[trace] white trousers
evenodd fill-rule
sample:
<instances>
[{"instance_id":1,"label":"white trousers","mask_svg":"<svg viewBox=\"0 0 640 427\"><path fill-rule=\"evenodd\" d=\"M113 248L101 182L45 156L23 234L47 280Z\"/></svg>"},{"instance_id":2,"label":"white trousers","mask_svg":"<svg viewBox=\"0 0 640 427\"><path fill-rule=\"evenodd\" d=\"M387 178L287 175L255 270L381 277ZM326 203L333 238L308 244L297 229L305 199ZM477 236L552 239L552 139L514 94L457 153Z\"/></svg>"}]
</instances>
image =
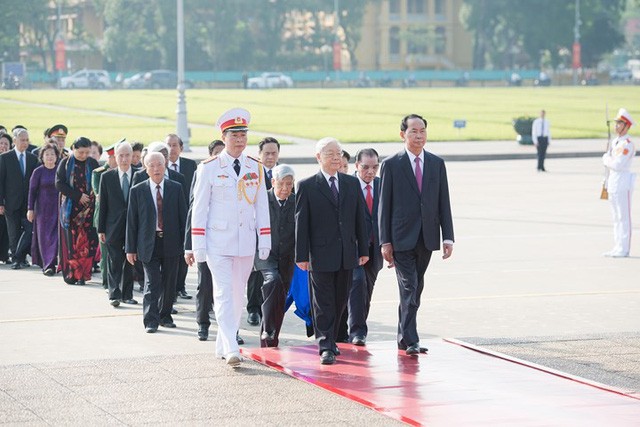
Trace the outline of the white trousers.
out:
<instances>
[{"instance_id":1,"label":"white trousers","mask_svg":"<svg viewBox=\"0 0 640 427\"><path fill-rule=\"evenodd\" d=\"M631 233L632 228L631 223L631 191L623 191L609 194L610 203L614 226L614 247L611 253L623 255L628 255L630 251Z\"/></svg>"},{"instance_id":2,"label":"white trousers","mask_svg":"<svg viewBox=\"0 0 640 427\"><path fill-rule=\"evenodd\" d=\"M239 347L236 341L236 334L239 328L241 317L245 303L245 293L247 281L253 266L254 256L240 257L213 255L207 257L207 263L212 273L213 279L213 288L214 310L218 327L216 342L216 357L226 357L233 353L239 353Z\"/></svg>"}]
</instances>

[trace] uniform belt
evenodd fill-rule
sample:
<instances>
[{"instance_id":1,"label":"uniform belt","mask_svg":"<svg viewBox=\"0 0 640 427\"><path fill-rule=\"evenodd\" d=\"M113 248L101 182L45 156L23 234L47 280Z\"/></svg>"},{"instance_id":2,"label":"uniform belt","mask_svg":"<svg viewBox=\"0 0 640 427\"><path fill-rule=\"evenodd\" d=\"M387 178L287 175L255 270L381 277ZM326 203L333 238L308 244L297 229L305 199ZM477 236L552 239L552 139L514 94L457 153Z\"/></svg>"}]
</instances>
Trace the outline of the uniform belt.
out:
<instances>
[{"instance_id":1,"label":"uniform belt","mask_svg":"<svg viewBox=\"0 0 640 427\"><path fill-rule=\"evenodd\" d=\"M164 232L162 231L156 231L156 237L159 238L163 238L164 236Z\"/></svg>"}]
</instances>

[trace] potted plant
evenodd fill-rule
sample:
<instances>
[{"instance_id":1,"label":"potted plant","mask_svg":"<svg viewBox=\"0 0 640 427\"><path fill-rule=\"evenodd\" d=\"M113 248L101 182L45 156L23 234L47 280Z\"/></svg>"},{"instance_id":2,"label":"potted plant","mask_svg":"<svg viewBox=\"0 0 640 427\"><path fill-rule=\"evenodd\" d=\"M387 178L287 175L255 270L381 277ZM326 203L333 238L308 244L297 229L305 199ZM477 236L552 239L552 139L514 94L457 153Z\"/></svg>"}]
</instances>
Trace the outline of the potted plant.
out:
<instances>
[{"instance_id":1,"label":"potted plant","mask_svg":"<svg viewBox=\"0 0 640 427\"><path fill-rule=\"evenodd\" d=\"M530 116L521 116L513 119L513 125L514 129L517 134L516 140L519 144L526 145L532 145L533 141L531 135L532 129L532 125L535 118Z\"/></svg>"}]
</instances>

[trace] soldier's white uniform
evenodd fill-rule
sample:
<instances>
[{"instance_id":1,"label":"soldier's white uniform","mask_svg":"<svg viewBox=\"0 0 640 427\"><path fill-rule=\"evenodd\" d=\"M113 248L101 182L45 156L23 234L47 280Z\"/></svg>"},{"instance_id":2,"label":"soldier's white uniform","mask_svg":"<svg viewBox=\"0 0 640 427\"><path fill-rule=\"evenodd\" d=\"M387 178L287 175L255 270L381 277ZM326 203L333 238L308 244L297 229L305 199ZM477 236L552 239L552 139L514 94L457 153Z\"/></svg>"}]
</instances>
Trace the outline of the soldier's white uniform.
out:
<instances>
[{"instance_id":1,"label":"soldier's white uniform","mask_svg":"<svg viewBox=\"0 0 640 427\"><path fill-rule=\"evenodd\" d=\"M212 157L198 166L194 193L192 216L192 239L193 251L197 262L207 262L213 276L214 309L218 326L216 342L216 356L229 359L230 354L239 357L239 349L236 339L244 304L244 292L247 280L252 268L257 247L268 254L271 244L269 210L263 168L260 162L242 153L238 159L241 166L239 174L234 171L234 159L225 149L217 156Z\"/></svg>"},{"instance_id":2,"label":"soldier's white uniform","mask_svg":"<svg viewBox=\"0 0 640 427\"><path fill-rule=\"evenodd\" d=\"M632 160L635 155L635 146L627 134L619 136L613 140L608 151L603 156L603 162L609 171L607 186L614 224L614 248L609 252L605 253L606 256L624 257L629 256L631 236L631 199L636 176L631 171ZM615 119L624 121L630 125L635 124L626 110L621 109Z\"/></svg>"}]
</instances>

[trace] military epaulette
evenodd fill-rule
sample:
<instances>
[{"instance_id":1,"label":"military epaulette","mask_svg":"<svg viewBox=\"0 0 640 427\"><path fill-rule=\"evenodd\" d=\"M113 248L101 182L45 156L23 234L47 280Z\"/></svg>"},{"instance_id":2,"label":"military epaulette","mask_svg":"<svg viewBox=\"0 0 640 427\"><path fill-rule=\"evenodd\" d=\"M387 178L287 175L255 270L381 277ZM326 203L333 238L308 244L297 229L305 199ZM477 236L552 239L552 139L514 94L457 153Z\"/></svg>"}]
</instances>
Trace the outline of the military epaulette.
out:
<instances>
[{"instance_id":1,"label":"military epaulette","mask_svg":"<svg viewBox=\"0 0 640 427\"><path fill-rule=\"evenodd\" d=\"M96 173L101 173L107 170L109 168L105 165L95 168L93 172Z\"/></svg>"},{"instance_id":2,"label":"military epaulette","mask_svg":"<svg viewBox=\"0 0 640 427\"><path fill-rule=\"evenodd\" d=\"M218 156L216 155L214 155L202 161L203 164L206 164L218 158Z\"/></svg>"},{"instance_id":3,"label":"military epaulette","mask_svg":"<svg viewBox=\"0 0 640 427\"><path fill-rule=\"evenodd\" d=\"M253 160L261 164L263 163L258 159L251 156L247 156L248 158Z\"/></svg>"}]
</instances>

